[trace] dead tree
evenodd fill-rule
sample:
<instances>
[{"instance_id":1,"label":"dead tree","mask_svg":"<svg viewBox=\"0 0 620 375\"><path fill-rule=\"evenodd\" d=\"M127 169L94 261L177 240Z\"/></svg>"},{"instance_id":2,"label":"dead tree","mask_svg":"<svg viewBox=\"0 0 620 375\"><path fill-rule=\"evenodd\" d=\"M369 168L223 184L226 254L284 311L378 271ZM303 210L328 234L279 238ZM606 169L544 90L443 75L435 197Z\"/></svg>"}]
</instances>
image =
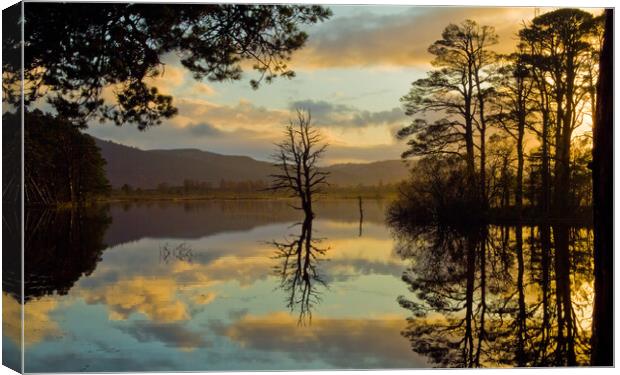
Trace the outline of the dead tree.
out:
<instances>
[{"instance_id":1,"label":"dead tree","mask_svg":"<svg viewBox=\"0 0 620 375\"><path fill-rule=\"evenodd\" d=\"M321 192L323 187L327 184L328 173L320 170L318 166L318 162L326 151L327 145L319 131L311 125L311 112L297 109L297 119L290 121L285 130L285 136L283 141L277 145L276 151L272 157L276 164L278 172L269 176L273 179L270 190L289 192L291 197L300 199L301 205L293 207L304 211L307 217L313 217L312 202L315 195Z\"/></svg>"}]
</instances>

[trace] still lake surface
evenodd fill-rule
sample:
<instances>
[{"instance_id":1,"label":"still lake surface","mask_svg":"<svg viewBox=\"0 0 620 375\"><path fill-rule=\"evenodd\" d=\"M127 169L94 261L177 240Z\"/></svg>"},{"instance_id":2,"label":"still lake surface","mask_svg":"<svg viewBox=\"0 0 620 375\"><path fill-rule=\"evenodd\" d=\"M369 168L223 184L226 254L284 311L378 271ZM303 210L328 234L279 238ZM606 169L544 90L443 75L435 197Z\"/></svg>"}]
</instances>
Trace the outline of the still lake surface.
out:
<instances>
[{"instance_id":1,"label":"still lake surface","mask_svg":"<svg viewBox=\"0 0 620 375\"><path fill-rule=\"evenodd\" d=\"M362 222L357 200L337 200L318 202L314 220L301 222L301 215L282 201L255 201L213 201L182 203L118 204L77 212L31 212L27 218L25 309L25 368L26 372L236 370L395 368L473 366L537 366L587 363L592 305L591 231L585 228L493 227L461 230L433 227L393 228L384 220L388 201L364 200ZM3 341L5 353L17 349L19 330L5 322ZM20 309L14 294L3 293L4 309Z\"/></svg>"}]
</instances>

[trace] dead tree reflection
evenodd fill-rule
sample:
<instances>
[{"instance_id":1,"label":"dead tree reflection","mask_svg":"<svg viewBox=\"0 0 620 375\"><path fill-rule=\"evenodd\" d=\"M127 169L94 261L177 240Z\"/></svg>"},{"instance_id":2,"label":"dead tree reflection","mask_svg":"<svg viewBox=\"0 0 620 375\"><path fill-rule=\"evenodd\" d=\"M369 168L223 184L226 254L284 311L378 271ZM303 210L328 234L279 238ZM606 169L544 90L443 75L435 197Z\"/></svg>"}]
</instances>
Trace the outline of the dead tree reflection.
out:
<instances>
[{"instance_id":1,"label":"dead tree reflection","mask_svg":"<svg viewBox=\"0 0 620 375\"><path fill-rule=\"evenodd\" d=\"M273 241L272 245L276 248L274 258L280 262L275 268L275 272L280 278L280 286L287 294L286 306L292 311L299 310L298 324L311 323L313 307L321 301L321 288L327 287L319 272L319 264L328 249L319 247L322 239L313 238L313 220L312 216L306 216L301 226L301 233L281 242Z\"/></svg>"},{"instance_id":2,"label":"dead tree reflection","mask_svg":"<svg viewBox=\"0 0 620 375\"><path fill-rule=\"evenodd\" d=\"M396 231L400 255L412 263L402 277L413 295L399 297L398 302L412 313L407 327L402 333L410 342L414 351L428 357L431 362L440 367L531 366L568 366L588 364L592 304L591 231L563 226L543 227L489 227L468 228L428 227L400 228Z\"/></svg>"}]
</instances>

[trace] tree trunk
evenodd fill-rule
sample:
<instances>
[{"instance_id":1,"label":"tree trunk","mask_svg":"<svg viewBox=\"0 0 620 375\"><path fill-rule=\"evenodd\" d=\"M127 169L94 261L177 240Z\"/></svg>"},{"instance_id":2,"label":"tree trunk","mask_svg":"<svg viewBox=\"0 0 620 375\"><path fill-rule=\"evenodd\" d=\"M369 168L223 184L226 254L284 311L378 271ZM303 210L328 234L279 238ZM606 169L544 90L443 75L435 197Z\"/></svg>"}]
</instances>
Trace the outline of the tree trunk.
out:
<instances>
[{"instance_id":1,"label":"tree trunk","mask_svg":"<svg viewBox=\"0 0 620 375\"><path fill-rule=\"evenodd\" d=\"M486 212L488 206L486 188L486 125L482 125L480 131L480 180L479 185L480 197L479 197L483 212ZM482 116L481 114L481 122L482 120Z\"/></svg>"},{"instance_id":2,"label":"tree trunk","mask_svg":"<svg viewBox=\"0 0 620 375\"><path fill-rule=\"evenodd\" d=\"M465 132L466 157L468 180L470 184L468 194L469 204L475 201L474 197L475 197L477 193L475 187L477 183L476 181L475 164L474 138L473 129L473 123L470 110L471 102L471 98L466 98L465 103L466 112L465 119L465 125L466 123Z\"/></svg>"},{"instance_id":3,"label":"tree trunk","mask_svg":"<svg viewBox=\"0 0 620 375\"><path fill-rule=\"evenodd\" d=\"M549 116L547 111L543 112L542 147L542 161L541 170L542 190L541 207L545 221L549 218L550 200L550 174L549 151Z\"/></svg>"},{"instance_id":4,"label":"tree trunk","mask_svg":"<svg viewBox=\"0 0 620 375\"><path fill-rule=\"evenodd\" d=\"M598 84L597 89L597 108L594 132L592 173L593 179L594 238L594 273L595 277L594 288L595 292L594 303L591 364L597 366L613 366L613 269L613 9L605 9L605 28L604 41L601 53Z\"/></svg>"},{"instance_id":5,"label":"tree trunk","mask_svg":"<svg viewBox=\"0 0 620 375\"><path fill-rule=\"evenodd\" d=\"M553 226L555 254L556 293L558 312L558 347L561 348L558 352L562 357L561 364L571 366L576 366L573 314L570 279L569 229L563 225Z\"/></svg>"},{"instance_id":6,"label":"tree trunk","mask_svg":"<svg viewBox=\"0 0 620 375\"><path fill-rule=\"evenodd\" d=\"M542 303L543 315L542 324L542 328L541 351L542 355L540 359L541 364L547 362L547 355L546 348L548 345L550 338L550 274L550 252L551 248L550 233L550 228L548 224L543 224L540 228L541 252L541 281Z\"/></svg>"},{"instance_id":7,"label":"tree trunk","mask_svg":"<svg viewBox=\"0 0 620 375\"><path fill-rule=\"evenodd\" d=\"M517 139L517 173L516 180L515 203L519 219L521 218L523 206L523 183L524 157L523 142L525 130L526 115L525 100L523 92L523 85L521 81L519 84L519 99ZM522 81L524 78L518 78Z\"/></svg>"},{"instance_id":8,"label":"tree trunk","mask_svg":"<svg viewBox=\"0 0 620 375\"><path fill-rule=\"evenodd\" d=\"M474 313L473 304L475 284L476 251L476 240L470 232L467 237L467 259L465 305L466 309L465 314L465 330L463 343L464 347L463 352L463 358L465 367L472 367L474 362L473 353L474 349L473 330L473 317Z\"/></svg>"},{"instance_id":9,"label":"tree trunk","mask_svg":"<svg viewBox=\"0 0 620 375\"><path fill-rule=\"evenodd\" d=\"M517 327L517 337L515 361L520 368L527 364L527 358L525 352L527 330L526 319L527 318L526 311L525 298L524 275L525 271L523 249L523 226L519 223L515 229L517 260L517 281L518 303L518 307L516 319Z\"/></svg>"}]
</instances>

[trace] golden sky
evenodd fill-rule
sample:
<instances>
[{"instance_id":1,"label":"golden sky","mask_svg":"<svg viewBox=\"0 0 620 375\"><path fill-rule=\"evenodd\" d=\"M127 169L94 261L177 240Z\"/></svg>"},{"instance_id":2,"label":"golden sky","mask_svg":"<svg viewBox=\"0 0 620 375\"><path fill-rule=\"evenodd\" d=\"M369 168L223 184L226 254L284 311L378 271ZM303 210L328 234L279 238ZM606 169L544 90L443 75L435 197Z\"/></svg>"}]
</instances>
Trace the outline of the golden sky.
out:
<instances>
[{"instance_id":1,"label":"golden sky","mask_svg":"<svg viewBox=\"0 0 620 375\"><path fill-rule=\"evenodd\" d=\"M294 108L302 107L311 110L315 121L331 145L325 163L373 161L398 158L406 146L394 138L395 131L410 121L404 115L399 99L407 93L411 82L422 77L430 67L431 56L425 49L439 37L447 24L472 19L480 24L494 26L501 40L494 50L501 53L510 52L516 43L516 33L523 23L550 9L524 7L514 8L391 6L330 6L334 15L327 21L307 28L309 39L307 45L295 54L290 64L298 75L291 80L279 79L256 90L250 88L249 79L256 75L247 70L242 81L217 83L195 81L174 56L166 56L165 73L152 81L165 93L172 94L179 113L176 117L142 133L131 126L117 127L110 125L93 124L88 131L92 135L145 149L195 148L226 154L246 155L263 160L267 160Z\"/></svg>"}]
</instances>

